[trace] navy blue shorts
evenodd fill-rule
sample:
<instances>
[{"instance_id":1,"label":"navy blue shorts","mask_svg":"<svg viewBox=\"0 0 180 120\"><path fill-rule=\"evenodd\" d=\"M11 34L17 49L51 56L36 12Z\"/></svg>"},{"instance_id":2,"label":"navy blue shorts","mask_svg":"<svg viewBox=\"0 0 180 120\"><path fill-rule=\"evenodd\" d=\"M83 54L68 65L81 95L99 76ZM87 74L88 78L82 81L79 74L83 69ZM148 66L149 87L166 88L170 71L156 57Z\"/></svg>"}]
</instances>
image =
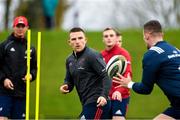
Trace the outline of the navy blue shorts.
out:
<instances>
[{"instance_id":1,"label":"navy blue shorts","mask_svg":"<svg viewBox=\"0 0 180 120\"><path fill-rule=\"evenodd\" d=\"M180 119L180 108L178 108L170 107L166 109L163 113L164 114L172 117L176 119Z\"/></svg>"},{"instance_id":2,"label":"navy blue shorts","mask_svg":"<svg viewBox=\"0 0 180 120\"><path fill-rule=\"evenodd\" d=\"M97 103L96 102L90 103L84 106L83 107L82 113L80 115L80 119L110 119L110 107L111 105L109 100L106 105L102 107L97 107Z\"/></svg>"},{"instance_id":3,"label":"navy blue shorts","mask_svg":"<svg viewBox=\"0 0 180 120\"><path fill-rule=\"evenodd\" d=\"M127 109L129 103L129 99L131 98L127 97L129 98L122 99L122 101L116 100L111 100L111 106L112 116L124 116L125 117Z\"/></svg>"},{"instance_id":4,"label":"navy blue shorts","mask_svg":"<svg viewBox=\"0 0 180 120\"><path fill-rule=\"evenodd\" d=\"M169 96L167 96L171 104L171 107L167 108L163 113L164 114L172 117L176 119L180 119L180 97L178 97L167 95Z\"/></svg>"},{"instance_id":5,"label":"navy blue shorts","mask_svg":"<svg viewBox=\"0 0 180 120\"><path fill-rule=\"evenodd\" d=\"M0 116L7 117L10 119L25 119L25 113L26 99L24 98L15 97L7 96L0 96Z\"/></svg>"}]
</instances>

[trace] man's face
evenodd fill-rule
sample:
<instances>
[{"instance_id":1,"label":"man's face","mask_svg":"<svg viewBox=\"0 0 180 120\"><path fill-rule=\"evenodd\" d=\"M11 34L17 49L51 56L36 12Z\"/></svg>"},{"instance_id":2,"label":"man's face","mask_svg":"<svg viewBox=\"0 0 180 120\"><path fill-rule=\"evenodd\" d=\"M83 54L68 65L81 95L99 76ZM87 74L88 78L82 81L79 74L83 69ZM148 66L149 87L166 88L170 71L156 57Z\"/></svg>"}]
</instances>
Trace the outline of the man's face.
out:
<instances>
[{"instance_id":1,"label":"man's face","mask_svg":"<svg viewBox=\"0 0 180 120\"><path fill-rule=\"evenodd\" d=\"M71 33L70 34L70 38L68 42L69 42L69 44L75 52L81 52L85 47L87 41L83 32L73 32Z\"/></svg>"},{"instance_id":2,"label":"man's face","mask_svg":"<svg viewBox=\"0 0 180 120\"><path fill-rule=\"evenodd\" d=\"M15 36L19 38L24 38L25 34L28 29L28 27L23 24L17 24L14 28L13 26L14 34Z\"/></svg>"},{"instance_id":3,"label":"man's face","mask_svg":"<svg viewBox=\"0 0 180 120\"><path fill-rule=\"evenodd\" d=\"M108 31L104 31L103 34L103 41L105 44L105 46L110 47L112 47L117 44L117 37L115 31L111 30L106 30Z\"/></svg>"},{"instance_id":4,"label":"man's face","mask_svg":"<svg viewBox=\"0 0 180 120\"><path fill-rule=\"evenodd\" d=\"M122 36L120 35L118 36L117 37L117 45L121 47L122 45Z\"/></svg>"}]
</instances>

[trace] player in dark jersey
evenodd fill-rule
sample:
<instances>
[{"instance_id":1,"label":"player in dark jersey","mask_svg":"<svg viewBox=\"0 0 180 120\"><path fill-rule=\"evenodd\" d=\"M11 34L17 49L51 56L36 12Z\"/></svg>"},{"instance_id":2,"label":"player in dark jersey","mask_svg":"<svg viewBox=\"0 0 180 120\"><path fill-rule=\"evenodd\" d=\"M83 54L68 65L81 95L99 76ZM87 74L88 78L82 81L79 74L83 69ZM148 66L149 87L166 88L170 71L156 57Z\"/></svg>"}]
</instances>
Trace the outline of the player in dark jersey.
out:
<instances>
[{"instance_id":1,"label":"player in dark jersey","mask_svg":"<svg viewBox=\"0 0 180 120\"><path fill-rule=\"evenodd\" d=\"M25 117L26 94L26 76L27 64L26 60L27 56L27 40L25 36L26 32L28 28L28 23L27 19L23 16L19 16L14 19L13 26L13 33L4 41L0 44L0 119L24 119ZM36 52L35 48L31 46L31 60L30 75L30 79L31 81L35 80L36 76L37 67Z\"/></svg>"},{"instance_id":2,"label":"player in dark jersey","mask_svg":"<svg viewBox=\"0 0 180 120\"><path fill-rule=\"evenodd\" d=\"M109 116L110 110L110 104L108 98L109 88L110 90L111 85L111 81L108 76L105 67L106 66L101 55L92 49L86 46L86 42L87 42L84 31L80 28L72 28L70 31L70 35L69 44L73 49L73 53L67 58L66 63L66 76L64 82L64 84L60 87L60 91L63 93L68 93L72 91L74 86L75 86L79 96L82 106L83 106L81 115L80 116L81 119L107 119L111 116Z\"/></svg>"},{"instance_id":3,"label":"player in dark jersey","mask_svg":"<svg viewBox=\"0 0 180 120\"><path fill-rule=\"evenodd\" d=\"M121 86L125 86L126 87L131 88L136 92L140 94L150 94L153 89L155 83L158 85L167 97L170 103L170 106L162 113L155 117L155 120L170 119L180 119L180 51L176 48L163 40L163 34L162 30L161 25L158 20L151 20L144 25L144 30L143 32L144 36L144 40L147 45L148 51L144 54L143 63L143 70L142 81L139 83L133 83L129 77L125 78L119 74L119 77L115 77L114 83L115 82L121 84Z\"/></svg>"}]
</instances>

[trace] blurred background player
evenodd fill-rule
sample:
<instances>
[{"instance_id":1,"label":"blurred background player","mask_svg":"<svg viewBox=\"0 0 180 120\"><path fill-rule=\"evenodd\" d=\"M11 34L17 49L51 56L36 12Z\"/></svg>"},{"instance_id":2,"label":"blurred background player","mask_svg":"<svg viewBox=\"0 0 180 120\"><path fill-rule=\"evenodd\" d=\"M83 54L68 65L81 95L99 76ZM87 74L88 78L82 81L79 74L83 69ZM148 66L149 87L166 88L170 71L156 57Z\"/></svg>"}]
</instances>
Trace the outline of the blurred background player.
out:
<instances>
[{"instance_id":1,"label":"blurred background player","mask_svg":"<svg viewBox=\"0 0 180 120\"><path fill-rule=\"evenodd\" d=\"M42 0L43 9L45 21L45 25L47 29L51 29L54 28L55 24L55 16L56 10L58 3L59 0Z\"/></svg>"},{"instance_id":2,"label":"blurred background player","mask_svg":"<svg viewBox=\"0 0 180 120\"><path fill-rule=\"evenodd\" d=\"M113 56L118 55L122 55L127 59L128 63L127 68L123 76L127 76L127 74L128 74L132 75L131 62L131 58L129 53L124 48L120 47L117 43L118 40L119 42L119 37L117 37L116 32L113 28L106 28L103 32L103 41L105 45L105 51L104 49L101 53L106 63L108 63L108 62ZM110 95L111 100L112 118L115 119L125 119L126 112L130 97L130 92L128 88L119 87L115 87L119 85L115 83L113 83L110 92L109 97Z\"/></svg>"},{"instance_id":3,"label":"blurred background player","mask_svg":"<svg viewBox=\"0 0 180 120\"><path fill-rule=\"evenodd\" d=\"M115 33L116 31L117 41L117 45L120 47L122 47L122 34L116 30Z\"/></svg>"},{"instance_id":4,"label":"blurred background player","mask_svg":"<svg viewBox=\"0 0 180 120\"><path fill-rule=\"evenodd\" d=\"M27 19L23 16L19 16L14 19L13 26L13 32L5 41L0 44L0 119L24 119L25 117L25 113L26 93L26 76L27 64L26 60L27 56L26 49L27 51L27 40L25 36L26 32L28 28L28 23ZM31 47L31 56L30 81L35 80L36 76L37 66L36 56L36 52L34 47Z\"/></svg>"},{"instance_id":5,"label":"blurred background player","mask_svg":"<svg viewBox=\"0 0 180 120\"><path fill-rule=\"evenodd\" d=\"M147 45L148 51L144 54L143 63L143 71L142 80L140 83L136 83L132 82L130 77L124 77L119 74L118 76L120 77L114 77L114 82L119 83L121 87L122 86L126 87L131 88L136 92L140 94L150 94L152 91L155 83L158 85L167 97L170 103L170 107L168 107L165 111L154 118L154 120L171 120L180 119L180 51L176 48L163 40L163 34L161 24L156 20L151 20L144 24L144 29L143 33L144 37L144 40Z\"/></svg>"},{"instance_id":6,"label":"blurred background player","mask_svg":"<svg viewBox=\"0 0 180 120\"><path fill-rule=\"evenodd\" d=\"M82 107L82 112L80 116L81 119L107 119L109 118L110 108L110 104L108 100L108 96L109 90L111 86L111 81L108 76L105 67L106 66L101 55L92 49L88 48L86 45L87 39L86 39L84 31L80 28L72 28L69 35L70 37L68 41L73 50L73 53L67 58L66 63L66 76L64 82L64 84L60 87L60 91L65 94L70 92L72 91L74 86L75 86L77 91L83 108Z\"/></svg>"}]
</instances>

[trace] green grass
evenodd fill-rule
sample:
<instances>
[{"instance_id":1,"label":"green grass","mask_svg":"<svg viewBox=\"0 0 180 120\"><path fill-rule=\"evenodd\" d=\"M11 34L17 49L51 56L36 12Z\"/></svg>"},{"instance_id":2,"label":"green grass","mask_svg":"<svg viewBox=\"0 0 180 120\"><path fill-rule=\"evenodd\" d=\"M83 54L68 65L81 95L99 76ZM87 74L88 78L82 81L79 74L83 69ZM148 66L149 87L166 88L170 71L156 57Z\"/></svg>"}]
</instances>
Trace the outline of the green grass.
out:
<instances>
[{"instance_id":1,"label":"green grass","mask_svg":"<svg viewBox=\"0 0 180 120\"><path fill-rule=\"evenodd\" d=\"M41 69L41 75L40 98L40 119L47 118L77 118L77 117L81 111L81 105L78 97L75 90L70 94L64 95L59 92L59 86L63 83L65 72L65 60L67 56L71 53L71 48L67 45L68 34L67 32L59 31L42 31L42 46ZM128 111L127 118L152 118L165 109L169 104L166 98L156 85L151 95L140 95L135 93L131 90L131 97L129 106ZM141 66L142 66L141 62L144 52L146 52L146 48L144 43L142 34L142 30L123 30L123 47L128 50L132 57L133 79L135 81L141 81L141 75L142 71ZM103 49L102 36L100 32L87 32L88 41L88 45L93 48L99 51ZM178 35L180 35L180 30L166 30L165 33L165 40L174 45L178 48L180 48L180 42L178 39ZM34 114L35 110L34 106L35 102L35 81L31 85L31 94L30 98L31 98L30 112L31 118L34 118ZM36 47L37 39L36 41L37 36L37 32L33 30L32 35L32 42ZM2 32L0 35L0 41L4 40L10 32Z\"/></svg>"}]
</instances>

